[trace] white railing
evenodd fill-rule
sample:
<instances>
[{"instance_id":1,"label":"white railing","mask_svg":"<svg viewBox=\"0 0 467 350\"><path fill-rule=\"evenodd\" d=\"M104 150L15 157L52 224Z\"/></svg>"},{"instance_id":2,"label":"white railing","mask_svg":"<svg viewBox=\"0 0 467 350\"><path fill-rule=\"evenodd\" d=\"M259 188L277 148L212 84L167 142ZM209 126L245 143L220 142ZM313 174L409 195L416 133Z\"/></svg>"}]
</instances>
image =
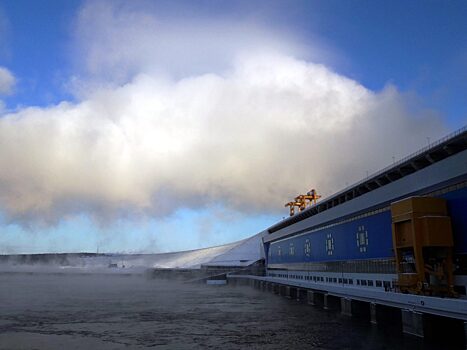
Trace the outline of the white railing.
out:
<instances>
[{"instance_id":1,"label":"white railing","mask_svg":"<svg viewBox=\"0 0 467 350\"><path fill-rule=\"evenodd\" d=\"M391 169L399 166L409 160L433 148L434 148L448 140L453 138L467 131L467 125L463 127L424 147L413 153L382 169L371 174L365 178L351 185L346 187L342 190L323 199L319 202L325 202L325 201L338 196L341 194L346 192L352 188L356 187L366 182L370 179L377 177Z\"/></svg>"}]
</instances>

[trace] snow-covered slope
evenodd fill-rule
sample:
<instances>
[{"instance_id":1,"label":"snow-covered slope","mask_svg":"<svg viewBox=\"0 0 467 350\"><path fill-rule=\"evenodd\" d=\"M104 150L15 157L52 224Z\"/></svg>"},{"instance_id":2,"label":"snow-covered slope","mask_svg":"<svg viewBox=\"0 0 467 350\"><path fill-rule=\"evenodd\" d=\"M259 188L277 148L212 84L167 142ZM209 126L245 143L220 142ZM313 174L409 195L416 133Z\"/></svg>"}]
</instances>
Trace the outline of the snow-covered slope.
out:
<instances>
[{"instance_id":1,"label":"snow-covered slope","mask_svg":"<svg viewBox=\"0 0 467 350\"><path fill-rule=\"evenodd\" d=\"M37 271L56 270L81 272L86 271L112 271L119 272L152 268L199 268L203 265L208 266L247 266L263 258L261 239L261 233L249 238L228 244L219 246L187 251L156 254L102 254L98 255L88 254L60 254L56 256L52 254L40 256L10 256L0 264L0 271Z\"/></svg>"}]
</instances>

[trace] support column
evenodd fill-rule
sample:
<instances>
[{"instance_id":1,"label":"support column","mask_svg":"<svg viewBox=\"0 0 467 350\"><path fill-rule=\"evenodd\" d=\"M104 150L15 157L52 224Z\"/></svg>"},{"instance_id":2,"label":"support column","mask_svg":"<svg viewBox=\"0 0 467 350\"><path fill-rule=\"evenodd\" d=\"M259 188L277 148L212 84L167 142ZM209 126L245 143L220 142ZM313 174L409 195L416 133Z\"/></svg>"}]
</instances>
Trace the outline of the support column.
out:
<instances>
[{"instance_id":1,"label":"support column","mask_svg":"<svg viewBox=\"0 0 467 350\"><path fill-rule=\"evenodd\" d=\"M371 324L377 325L377 304L375 303L370 303L370 320Z\"/></svg>"},{"instance_id":2,"label":"support column","mask_svg":"<svg viewBox=\"0 0 467 350\"><path fill-rule=\"evenodd\" d=\"M334 296L329 294L324 294L324 309L327 310L337 310L340 308L340 304L339 297Z\"/></svg>"},{"instance_id":3,"label":"support column","mask_svg":"<svg viewBox=\"0 0 467 350\"><path fill-rule=\"evenodd\" d=\"M329 296L328 294L324 294L324 303L323 308L326 310L330 309L329 308Z\"/></svg>"},{"instance_id":4,"label":"support column","mask_svg":"<svg viewBox=\"0 0 467 350\"><path fill-rule=\"evenodd\" d=\"M303 291L299 288L296 288L296 300L298 301L302 300L300 298L301 291Z\"/></svg>"},{"instance_id":5,"label":"support column","mask_svg":"<svg viewBox=\"0 0 467 350\"><path fill-rule=\"evenodd\" d=\"M408 310L401 310L402 318L402 325L404 333L413 335L419 337L423 338L424 336L423 318L423 314L419 312Z\"/></svg>"},{"instance_id":6,"label":"support column","mask_svg":"<svg viewBox=\"0 0 467 350\"><path fill-rule=\"evenodd\" d=\"M285 288L285 292L284 294L286 298L291 299L291 287L287 286Z\"/></svg>"},{"instance_id":7,"label":"support column","mask_svg":"<svg viewBox=\"0 0 467 350\"><path fill-rule=\"evenodd\" d=\"M314 305L316 304L315 297L315 292L314 292L310 290L308 290L307 293L307 303L310 305Z\"/></svg>"},{"instance_id":8,"label":"support column","mask_svg":"<svg viewBox=\"0 0 467 350\"><path fill-rule=\"evenodd\" d=\"M290 287L290 298L292 299L296 299L299 297L297 297L299 289L294 287Z\"/></svg>"},{"instance_id":9,"label":"support column","mask_svg":"<svg viewBox=\"0 0 467 350\"><path fill-rule=\"evenodd\" d=\"M341 298L341 313L344 315L348 316L352 316L352 300L348 298Z\"/></svg>"}]
</instances>

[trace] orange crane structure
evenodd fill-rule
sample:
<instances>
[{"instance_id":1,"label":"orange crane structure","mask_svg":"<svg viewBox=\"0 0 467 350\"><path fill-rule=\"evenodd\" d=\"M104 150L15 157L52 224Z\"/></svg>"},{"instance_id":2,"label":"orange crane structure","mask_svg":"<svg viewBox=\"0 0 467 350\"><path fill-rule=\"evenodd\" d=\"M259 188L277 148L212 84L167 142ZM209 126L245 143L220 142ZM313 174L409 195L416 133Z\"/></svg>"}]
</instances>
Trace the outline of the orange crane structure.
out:
<instances>
[{"instance_id":1,"label":"orange crane structure","mask_svg":"<svg viewBox=\"0 0 467 350\"><path fill-rule=\"evenodd\" d=\"M295 207L297 207L299 211L300 212L306 209L307 207L313 205L311 204L316 204L316 202L321 196L317 194L316 190L314 189L313 189L309 191L304 195L302 194L295 197L294 201L289 202L285 204L285 207L289 207L290 212L290 216L293 216L295 213Z\"/></svg>"}]
</instances>

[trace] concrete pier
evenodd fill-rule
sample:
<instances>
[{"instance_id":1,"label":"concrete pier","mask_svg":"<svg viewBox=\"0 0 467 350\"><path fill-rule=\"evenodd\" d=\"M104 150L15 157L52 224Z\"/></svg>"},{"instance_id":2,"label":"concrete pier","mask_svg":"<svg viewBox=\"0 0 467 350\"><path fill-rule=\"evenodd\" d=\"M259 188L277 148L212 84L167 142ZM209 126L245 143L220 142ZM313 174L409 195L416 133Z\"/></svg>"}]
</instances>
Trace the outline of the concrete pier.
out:
<instances>
[{"instance_id":1,"label":"concrete pier","mask_svg":"<svg viewBox=\"0 0 467 350\"><path fill-rule=\"evenodd\" d=\"M402 329L404 333L412 335L423 338L424 336L424 331L423 314L419 312L408 310L401 310L402 320Z\"/></svg>"},{"instance_id":2,"label":"concrete pier","mask_svg":"<svg viewBox=\"0 0 467 350\"><path fill-rule=\"evenodd\" d=\"M299 302L303 299L303 296L306 291L302 289L298 288L296 290L296 301L300 301Z\"/></svg>"},{"instance_id":3,"label":"concrete pier","mask_svg":"<svg viewBox=\"0 0 467 350\"><path fill-rule=\"evenodd\" d=\"M284 292L284 296L289 299L293 298L292 297L291 293L292 287L288 286L286 286Z\"/></svg>"},{"instance_id":4,"label":"concrete pier","mask_svg":"<svg viewBox=\"0 0 467 350\"><path fill-rule=\"evenodd\" d=\"M371 303L369 304L370 308L370 320L371 324L376 325L377 325L378 322L377 317L377 304L373 303Z\"/></svg>"},{"instance_id":5,"label":"concrete pier","mask_svg":"<svg viewBox=\"0 0 467 350\"><path fill-rule=\"evenodd\" d=\"M381 328L401 332L414 336L443 342L449 341L445 344L455 344L455 348L463 348L467 350L467 321L458 318L424 312L422 308L418 304L417 310L409 309L391 305L379 304L375 299L361 300L360 298L354 299L350 295L338 296L323 290L307 289L297 284L280 284L266 279L238 277L232 279L230 285L249 285L254 288L275 293L290 299L294 299L301 302L306 302L310 305L318 305L327 310L340 311L344 315L364 319ZM402 298L408 296L401 293Z\"/></svg>"},{"instance_id":6,"label":"concrete pier","mask_svg":"<svg viewBox=\"0 0 467 350\"><path fill-rule=\"evenodd\" d=\"M279 285L279 294L282 296L286 296L286 286L282 285Z\"/></svg>"},{"instance_id":7,"label":"concrete pier","mask_svg":"<svg viewBox=\"0 0 467 350\"><path fill-rule=\"evenodd\" d=\"M344 315L348 316L352 316L352 300L349 298L341 298L341 313Z\"/></svg>"},{"instance_id":8,"label":"concrete pier","mask_svg":"<svg viewBox=\"0 0 467 350\"><path fill-rule=\"evenodd\" d=\"M315 296L315 294L316 292L309 290L307 292L307 303L310 305L316 305Z\"/></svg>"},{"instance_id":9,"label":"concrete pier","mask_svg":"<svg viewBox=\"0 0 467 350\"><path fill-rule=\"evenodd\" d=\"M290 297L291 299L295 299L296 301L298 293L298 288L292 287L290 289Z\"/></svg>"},{"instance_id":10,"label":"concrete pier","mask_svg":"<svg viewBox=\"0 0 467 350\"><path fill-rule=\"evenodd\" d=\"M323 308L326 310L336 310L340 309L340 298L329 294L324 294L324 304Z\"/></svg>"}]
</instances>

